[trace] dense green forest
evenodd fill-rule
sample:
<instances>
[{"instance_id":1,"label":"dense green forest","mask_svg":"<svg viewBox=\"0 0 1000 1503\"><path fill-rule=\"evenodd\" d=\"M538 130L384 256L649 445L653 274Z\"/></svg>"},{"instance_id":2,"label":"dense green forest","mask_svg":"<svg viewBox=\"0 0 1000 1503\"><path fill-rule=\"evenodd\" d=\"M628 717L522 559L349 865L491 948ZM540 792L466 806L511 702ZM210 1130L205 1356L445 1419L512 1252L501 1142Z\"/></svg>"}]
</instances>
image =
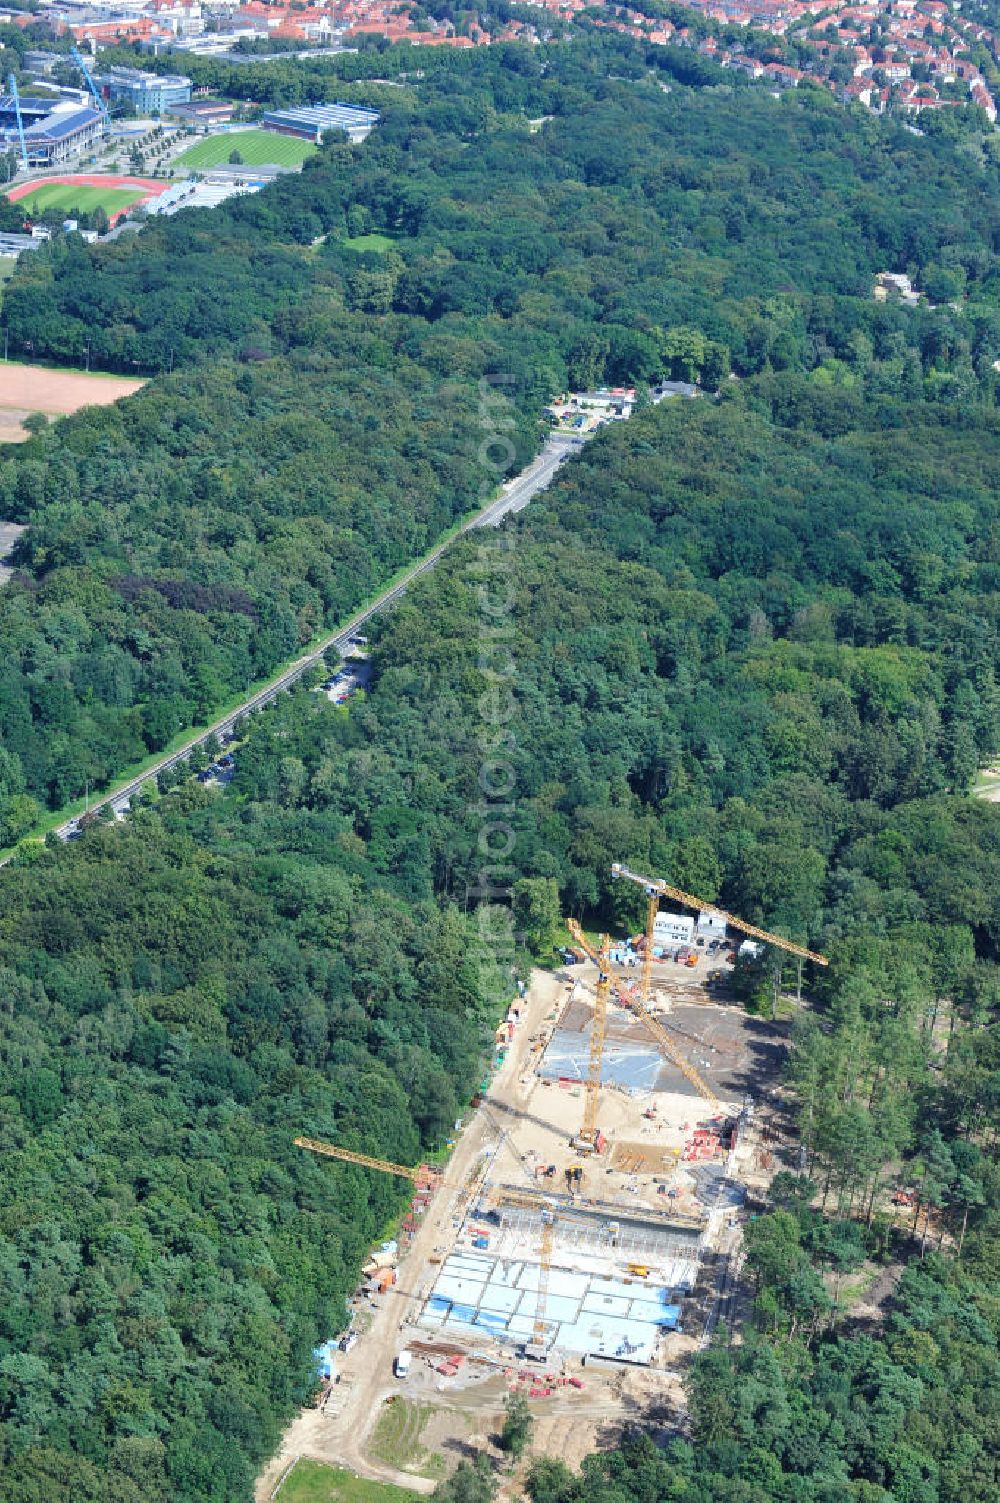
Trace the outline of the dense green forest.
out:
<instances>
[{"instance_id":1,"label":"dense green forest","mask_svg":"<svg viewBox=\"0 0 1000 1503\"><path fill-rule=\"evenodd\" d=\"M154 223L139 237L93 248L63 237L21 263L3 301L11 349L158 376L139 398L58 424L0 463L0 511L31 526L18 551L19 575L0 597L0 641L4 642L0 840L10 843L29 829L40 806L57 807L93 788L274 668L445 529L478 495L476 380L493 372L514 377L516 460L531 449L544 400L566 386L678 376L714 388L728 377L809 369L814 385L787 399L807 403L821 432L839 421L843 402L993 403L999 352L993 178L946 148L870 120L853 121L819 94L784 100L679 88L665 95L632 50L590 39L539 58L522 48L491 49L431 73L419 89L382 89L385 121L360 151L335 144L259 196ZM909 310L872 301L873 276L884 267L908 268L935 306ZM354 239L374 229L394 239L385 253L355 249ZM640 76L608 81L609 58ZM528 119L548 114L552 122L533 132Z\"/></svg>"},{"instance_id":2,"label":"dense green forest","mask_svg":"<svg viewBox=\"0 0 1000 1503\"><path fill-rule=\"evenodd\" d=\"M528 921L554 879L566 906L629 916L607 867L623 854L828 948L834 957L792 1051L810 1171L834 1218L828 1236L791 1188L787 1209L765 1218L749 1257L759 1279L757 1344L702 1360L691 1383L696 1444L620 1465L671 1490L621 1495L774 1499L946 1500L995 1484L997 1214L995 1009L1000 827L995 810L952 793L959 717L969 737L993 734L989 641L976 626L989 570L991 423L844 430L834 439L774 421L771 383L760 378L725 402L664 405L601 437L516 524L516 548L494 543L512 599L515 712L505 745L517 771L510 881ZM353 1171L294 1159L292 1126L407 1157L439 1141L467 1089L507 972L463 911L482 874L481 543L469 538L388 622L377 646L373 692L344 711L302 688L253 724L224 796L188 784L132 818L36 856L1 890L7 1002L2 1246L16 1298L5 1306L0 1410L10 1498L244 1498L252 1466L308 1383L308 1347L331 1324L364 1242L394 1203L383 1181L369 1198ZM944 1233L965 1240L960 1271L932 1260L903 1283L887 1341L825 1337L831 1305L817 1270L849 1266L888 1235L863 1215L870 1196L897 1173L918 1179ZM593 1462L580 1485L549 1469L539 1498L599 1497L614 1458ZM905 563L917 517L936 529L924 555L950 564L931 589ZM812 548L823 509L838 509L841 560ZM740 508L773 542L755 555L739 537ZM708 450L727 458L703 484Z\"/></svg>"},{"instance_id":3,"label":"dense green forest","mask_svg":"<svg viewBox=\"0 0 1000 1503\"><path fill-rule=\"evenodd\" d=\"M401 1204L392 1182L297 1155L290 1137L308 1131L409 1161L438 1146L471 1091L518 961L476 902L508 893L528 947L550 954L559 910L633 924L636 895L610 882L610 862L625 859L829 952L789 1054L806 1160L746 1238L756 1329L698 1359L689 1381L690 1433L659 1452L642 1438L586 1464L581 1480L546 1462L531 1474L535 1502L949 1503L995 1496L998 1471L1000 815L966 793L978 763L998 750L998 468L995 184L967 158L809 95L781 100L606 79L632 52L591 39L543 58L512 48L431 69L423 92L402 94L362 151L330 145L303 174L213 215L185 214L108 248L59 241L20 268L4 306L16 336L69 359L86 328L103 364L174 366L126 404L62 422L0 462L2 511L31 524L0 606L5 675L0 710L9 821L102 777L285 655L448 524L479 492L480 376L513 376L502 420L524 455L546 396L569 383L697 375L712 395L648 408L596 438L543 498L498 533L463 539L378 630L370 692L337 709L304 686L248 726L225 794L167 777L155 806L24 855L0 876L0 1496L8 1503L245 1503L254 1470L311 1384L310 1347L336 1330L364 1248ZM864 1334L838 1318L830 1281L865 1256L910 1256L883 1331ZM914 1183L934 1220L900 1239L879 1212L893 1183ZM907 268L939 308L874 303L872 277ZM373 228L395 238L391 252L358 254L349 241ZM511 827L509 853L493 855L483 833L493 816ZM768 1006L767 970L746 976L747 1006Z\"/></svg>"},{"instance_id":4,"label":"dense green forest","mask_svg":"<svg viewBox=\"0 0 1000 1503\"><path fill-rule=\"evenodd\" d=\"M389 370L382 341L352 329L349 348L358 369L318 345L280 362L214 365L159 383L113 409L94 409L2 466L8 512L32 522L21 548L25 564L0 597L0 639L5 643L0 689L7 840L32 823L32 799L57 807L165 743L299 651L325 624L342 619L400 567L424 550L476 500L466 456L477 435L477 397L469 381L440 379L398 350ZM323 332L340 345L334 315Z\"/></svg>"},{"instance_id":5,"label":"dense green forest","mask_svg":"<svg viewBox=\"0 0 1000 1503\"><path fill-rule=\"evenodd\" d=\"M4 1161L0 1193L0 1492L6 1502L114 1499L116 1503L249 1498L254 1463L277 1444L280 1422L311 1392L311 1348L344 1326L343 1300L367 1247L399 1204L393 1181L313 1163L291 1145L292 1130L305 1127L382 1145L403 1161L442 1139L478 1060L481 1029L495 1011L486 968L468 959L472 926L452 910L402 902L374 880L371 864L341 818L290 820L279 805L243 810L212 838L177 798L168 818L137 817L127 830L97 832L81 851L48 858L4 887L0 1116Z\"/></svg>"}]
</instances>

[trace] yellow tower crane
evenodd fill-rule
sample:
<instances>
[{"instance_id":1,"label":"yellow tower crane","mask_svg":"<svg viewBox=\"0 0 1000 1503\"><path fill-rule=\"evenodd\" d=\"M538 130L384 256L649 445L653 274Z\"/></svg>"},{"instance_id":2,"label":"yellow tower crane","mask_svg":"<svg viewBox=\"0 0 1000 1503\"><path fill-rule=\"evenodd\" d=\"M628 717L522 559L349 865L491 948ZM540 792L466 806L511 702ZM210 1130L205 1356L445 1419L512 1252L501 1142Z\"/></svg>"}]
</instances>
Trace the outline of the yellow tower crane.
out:
<instances>
[{"instance_id":1,"label":"yellow tower crane","mask_svg":"<svg viewBox=\"0 0 1000 1503\"><path fill-rule=\"evenodd\" d=\"M547 1354L545 1314L554 1248L557 1209L540 1203L538 1197L503 1189L498 1196L498 1203L541 1212L541 1231L539 1251L539 1272L532 1340L526 1347L526 1354L531 1357L544 1359Z\"/></svg>"},{"instance_id":2,"label":"yellow tower crane","mask_svg":"<svg viewBox=\"0 0 1000 1503\"><path fill-rule=\"evenodd\" d=\"M554 1246L557 1211L543 1203L540 1208L542 1222L539 1253L539 1278L532 1340L526 1349L528 1356L544 1358L547 1352L545 1314ZM294 1139L295 1146L338 1161L354 1164L380 1172L398 1176L417 1182L435 1177L438 1172L425 1167L404 1166L313 1139L300 1136ZM501 1203L536 1210L541 1206L537 1196L506 1189L500 1195Z\"/></svg>"},{"instance_id":3,"label":"yellow tower crane","mask_svg":"<svg viewBox=\"0 0 1000 1503\"><path fill-rule=\"evenodd\" d=\"M712 1089L698 1072L682 1055L665 1029L649 1012L644 1003L626 990L620 982L614 982L615 987L624 1005L635 1012L642 1020L664 1053L701 1095L714 1106L718 1106L718 1101ZM579 946L599 968L605 963L589 943L576 920L570 919L567 924L571 934ZM598 1087L600 1083L600 1057L598 1057L596 1075ZM594 1111L596 1117L596 1088L593 1089ZM602 1049L605 1031L602 1019L601 1040ZM588 1082L588 1099L590 1095L590 1076ZM597 1031L596 1015L594 1033Z\"/></svg>"},{"instance_id":4,"label":"yellow tower crane","mask_svg":"<svg viewBox=\"0 0 1000 1503\"><path fill-rule=\"evenodd\" d=\"M602 1063L606 1032L607 1008L612 979L608 957L610 942L608 934L602 934L596 953L590 948L581 931L574 936L598 966L598 974L595 992L595 1003L590 1042L588 1073L586 1084L583 1126L579 1136L583 1143L595 1148L597 1137L597 1115Z\"/></svg>"},{"instance_id":5,"label":"yellow tower crane","mask_svg":"<svg viewBox=\"0 0 1000 1503\"><path fill-rule=\"evenodd\" d=\"M823 966L830 964L828 958L745 921L712 904L698 898L657 878L649 877L636 873L622 863L613 863L611 870L613 876L628 880L642 887L648 896L647 919L640 996L642 1006L647 1008L651 994L652 970L655 923L661 897L666 896L686 906L721 917L727 924L755 938L789 953Z\"/></svg>"},{"instance_id":6,"label":"yellow tower crane","mask_svg":"<svg viewBox=\"0 0 1000 1503\"><path fill-rule=\"evenodd\" d=\"M408 1179L415 1182L439 1178L439 1171L426 1166L405 1166L366 1155L324 1142L300 1136L294 1139L295 1146L326 1157Z\"/></svg>"}]
</instances>

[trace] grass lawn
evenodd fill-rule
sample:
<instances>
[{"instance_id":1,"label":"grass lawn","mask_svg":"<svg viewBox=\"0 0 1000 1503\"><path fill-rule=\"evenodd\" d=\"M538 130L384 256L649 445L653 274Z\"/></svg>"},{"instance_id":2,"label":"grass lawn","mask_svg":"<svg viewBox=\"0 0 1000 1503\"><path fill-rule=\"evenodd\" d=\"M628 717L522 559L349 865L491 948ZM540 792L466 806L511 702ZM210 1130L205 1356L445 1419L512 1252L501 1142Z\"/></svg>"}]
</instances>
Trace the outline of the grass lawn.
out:
<instances>
[{"instance_id":1,"label":"grass lawn","mask_svg":"<svg viewBox=\"0 0 1000 1503\"><path fill-rule=\"evenodd\" d=\"M841 1305L848 1308L862 1300L879 1278L881 1271L877 1266L867 1265L841 1283L839 1297ZM829 1290L832 1294L836 1281L831 1275L828 1279Z\"/></svg>"},{"instance_id":2,"label":"grass lawn","mask_svg":"<svg viewBox=\"0 0 1000 1503\"><path fill-rule=\"evenodd\" d=\"M440 1478L444 1471L444 1460L439 1454L428 1452L421 1442L422 1432L435 1411L431 1405L412 1403L399 1396L392 1404L384 1407L375 1426L370 1447L372 1454L392 1466L430 1478Z\"/></svg>"},{"instance_id":3,"label":"grass lawn","mask_svg":"<svg viewBox=\"0 0 1000 1503\"><path fill-rule=\"evenodd\" d=\"M146 190L142 188L112 187L52 183L44 185L18 202L18 207L33 215L52 209L57 209L68 214L73 211L92 212L100 206L110 216L145 196Z\"/></svg>"},{"instance_id":4,"label":"grass lawn","mask_svg":"<svg viewBox=\"0 0 1000 1503\"><path fill-rule=\"evenodd\" d=\"M298 1461L281 1486L278 1496L279 1503L411 1503L419 1495L393 1485L364 1480L342 1470L317 1461L304 1458Z\"/></svg>"},{"instance_id":5,"label":"grass lawn","mask_svg":"<svg viewBox=\"0 0 1000 1503\"><path fill-rule=\"evenodd\" d=\"M366 234L345 239L343 243L347 248L359 252L378 252L383 253L392 248L395 242L393 238L381 233L373 232Z\"/></svg>"},{"instance_id":6,"label":"grass lawn","mask_svg":"<svg viewBox=\"0 0 1000 1503\"><path fill-rule=\"evenodd\" d=\"M181 154L176 164L194 170L204 170L229 163L230 155L237 150L246 166L269 164L288 166L298 166L318 149L314 144L305 140L258 129L223 133L198 141Z\"/></svg>"},{"instance_id":7,"label":"grass lawn","mask_svg":"<svg viewBox=\"0 0 1000 1503\"><path fill-rule=\"evenodd\" d=\"M1000 765L995 761L989 766L979 769L972 791L975 796L994 802L1000 801Z\"/></svg>"}]
</instances>

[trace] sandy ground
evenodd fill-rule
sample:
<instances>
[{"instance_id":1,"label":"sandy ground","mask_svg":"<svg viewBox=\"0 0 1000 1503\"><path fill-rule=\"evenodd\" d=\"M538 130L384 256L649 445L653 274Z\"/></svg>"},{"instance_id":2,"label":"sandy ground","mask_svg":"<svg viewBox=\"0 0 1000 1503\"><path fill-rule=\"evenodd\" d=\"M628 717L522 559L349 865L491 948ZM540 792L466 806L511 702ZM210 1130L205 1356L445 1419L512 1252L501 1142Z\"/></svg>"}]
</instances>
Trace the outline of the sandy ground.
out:
<instances>
[{"instance_id":1,"label":"sandy ground","mask_svg":"<svg viewBox=\"0 0 1000 1503\"><path fill-rule=\"evenodd\" d=\"M361 1476L430 1493L435 1484L425 1477L395 1469L371 1454L368 1441L384 1405L395 1395L434 1407L420 1444L444 1457L449 1466L474 1449L492 1452L507 1387L496 1346L461 1333L460 1343L472 1359L453 1380L434 1371L440 1357L421 1351L420 1343L455 1340L459 1333L436 1333L415 1324L444 1257L469 1235L463 1228L473 1188L482 1183L547 1186L565 1192L564 1168L579 1158L568 1144L583 1122L584 1089L540 1080L535 1072L550 1036L569 1011L592 1004L594 972L588 965L552 975L536 972L516 1038L480 1109L470 1115L446 1172L446 1179L400 1266L397 1286L354 1320L362 1335L353 1352L340 1358L341 1382L333 1388L323 1410L304 1410L286 1431L280 1451L258 1480L256 1498L266 1503L290 1462L303 1455L343 1466ZM732 1311L740 1231L721 1202L710 1214L716 1256L705 1267L684 1332L666 1337L653 1369L581 1366L578 1358L552 1358L549 1364L583 1376L585 1388L561 1387L549 1398L533 1400L535 1453L559 1454L574 1466L591 1450L613 1444L625 1424L637 1421L655 1432L684 1423L683 1369L719 1317ZM666 1209L703 1220L708 1202L701 1197L704 1169L677 1162L687 1129L712 1117L711 1105L690 1093L656 1090L637 1096L603 1088L598 1119L611 1144L609 1151L586 1166L582 1197ZM709 1000L693 976L666 1008L721 1084L741 1083L747 1066L762 1062L767 1075L774 1062L771 1048L759 1049L755 1022L739 1010ZM400 1384L391 1371L395 1355L408 1344L415 1352L410 1378ZM615 1167L616 1151L628 1162L646 1152L659 1161L656 1169L638 1173ZM556 1178L536 1181L535 1166L556 1164ZM660 1189L661 1183L680 1192L672 1201ZM779 1054L781 1039L767 1040Z\"/></svg>"},{"instance_id":2,"label":"sandy ground","mask_svg":"<svg viewBox=\"0 0 1000 1503\"><path fill-rule=\"evenodd\" d=\"M139 380L56 370L46 367L6 362L0 364L0 442L19 442L29 437L22 425L28 414L40 412L50 417L69 415L88 405L107 405L140 389L145 383Z\"/></svg>"},{"instance_id":3,"label":"sandy ground","mask_svg":"<svg viewBox=\"0 0 1000 1503\"><path fill-rule=\"evenodd\" d=\"M401 1265L397 1286L380 1300L371 1324L352 1352L341 1359L342 1378L324 1412L305 1409L287 1430L278 1453L259 1478L256 1490L257 1503L267 1503L277 1481L295 1456L304 1455L337 1464L365 1477L394 1483L429 1494L435 1483L399 1471L365 1454L365 1441L387 1397L401 1391L401 1384L393 1377L392 1366L396 1354L407 1344L406 1320L417 1315L437 1270L430 1258L440 1259L446 1249L440 1240L443 1230L462 1217L469 1185L497 1145L497 1132L489 1114L479 1110L471 1115L448 1165L446 1179ZM551 977L539 977L532 989L525 1020L502 1068L493 1079L488 1101L516 1110L518 1106L518 1079L531 1034L556 1007L565 984Z\"/></svg>"},{"instance_id":4,"label":"sandy ground","mask_svg":"<svg viewBox=\"0 0 1000 1503\"><path fill-rule=\"evenodd\" d=\"M0 443L23 442L29 436L27 430L23 426L24 420L31 415L32 409L15 407L0 407Z\"/></svg>"},{"instance_id":5,"label":"sandy ground","mask_svg":"<svg viewBox=\"0 0 1000 1503\"><path fill-rule=\"evenodd\" d=\"M679 1159L687 1136L694 1127L738 1110L748 1089L759 1099L777 1080L784 1056L788 1028L748 1016L741 1008L711 999L688 971L681 994L664 1007L661 1015L681 1053L698 1068L720 1099L716 1107L696 1094L677 1068L664 1060L654 1089L633 1095L614 1087L602 1087L597 1122L611 1145L602 1157L585 1165L583 1195L646 1205L665 1211L669 1202L686 1216L702 1212L694 1177ZM568 1141L582 1126L585 1101L584 1085L539 1078L534 1072L554 1030L586 1029L592 1014L594 971L589 965L569 969L556 1004L537 1026L529 1020L519 1032L529 1034L523 1066L519 1068L516 1092L488 1102L487 1110L509 1133L492 1175L493 1180L510 1183L534 1176L536 1165L556 1164L556 1176L545 1183L564 1191L564 1169L580 1160ZM612 1003L608 1017L608 1037L650 1039L645 1027L630 1013ZM638 1174L627 1170L640 1156L646 1159ZM667 1198L660 1186L677 1193Z\"/></svg>"},{"instance_id":6,"label":"sandy ground","mask_svg":"<svg viewBox=\"0 0 1000 1503\"><path fill-rule=\"evenodd\" d=\"M787 1026L748 1016L743 1009L701 989L690 988L670 1000L670 1006L654 1011L654 1016L665 1028L682 1059L698 1071L720 1101L739 1106L747 1094L762 1094L780 1078L788 1034ZM613 1002L608 1009L604 1079L616 1079L608 1057L617 1044L652 1058L654 1071L643 1076L656 1092L698 1098L696 1090L650 1035L644 1022ZM565 1065L568 1040L574 1039L573 1077L582 1080L588 1067L590 1021L593 1013L593 995L588 978L581 978L576 1000L564 1009L559 1023L560 1047L558 1062L545 1071L556 1079ZM629 1083L635 1085L637 1077L632 1074Z\"/></svg>"}]
</instances>

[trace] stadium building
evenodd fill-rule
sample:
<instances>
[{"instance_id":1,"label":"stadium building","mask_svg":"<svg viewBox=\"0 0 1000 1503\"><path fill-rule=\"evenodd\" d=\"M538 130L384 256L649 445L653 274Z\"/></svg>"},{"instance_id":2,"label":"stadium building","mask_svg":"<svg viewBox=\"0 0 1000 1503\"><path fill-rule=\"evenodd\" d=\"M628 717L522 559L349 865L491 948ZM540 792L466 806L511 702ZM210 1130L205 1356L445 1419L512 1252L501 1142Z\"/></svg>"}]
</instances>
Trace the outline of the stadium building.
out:
<instances>
[{"instance_id":1,"label":"stadium building","mask_svg":"<svg viewBox=\"0 0 1000 1503\"><path fill-rule=\"evenodd\" d=\"M51 95L44 97L36 97L21 95L19 101L21 115L25 128L38 123L51 113L58 101ZM17 115L13 94L0 95L0 128L5 134L16 129Z\"/></svg>"},{"instance_id":2,"label":"stadium building","mask_svg":"<svg viewBox=\"0 0 1000 1503\"><path fill-rule=\"evenodd\" d=\"M353 145L364 141L381 119L378 112L339 103L269 111L262 117L261 126L278 134L290 135L319 144L325 131L345 131Z\"/></svg>"},{"instance_id":3,"label":"stadium building","mask_svg":"<svg viewBox=\"0 0 1000 1503\"><path fill-rule=\"evenodd\" d=\"M97 110L66 100L54 103L52 99L22 98L20 103L24 132L24 142L30 165L37 166L56 164L74 157L91 148L103 133L103 118ZM0 136L6 149L20 153L20 148L13 97L3 95L0 99Z\"/></svg>"},{"instance_id":4,"label":"stadium building","mask_svg":"<svg viewBox=\"0 0 1000 1503\"><path fill-rule=\"evenodd\" d=\"M25 141L29 162L33 165L55 164L77 156L92 147L103 134L103 118L95 109L72 107L55 110L43 120L25 131Z\"/></svg>"}]
</instances>

